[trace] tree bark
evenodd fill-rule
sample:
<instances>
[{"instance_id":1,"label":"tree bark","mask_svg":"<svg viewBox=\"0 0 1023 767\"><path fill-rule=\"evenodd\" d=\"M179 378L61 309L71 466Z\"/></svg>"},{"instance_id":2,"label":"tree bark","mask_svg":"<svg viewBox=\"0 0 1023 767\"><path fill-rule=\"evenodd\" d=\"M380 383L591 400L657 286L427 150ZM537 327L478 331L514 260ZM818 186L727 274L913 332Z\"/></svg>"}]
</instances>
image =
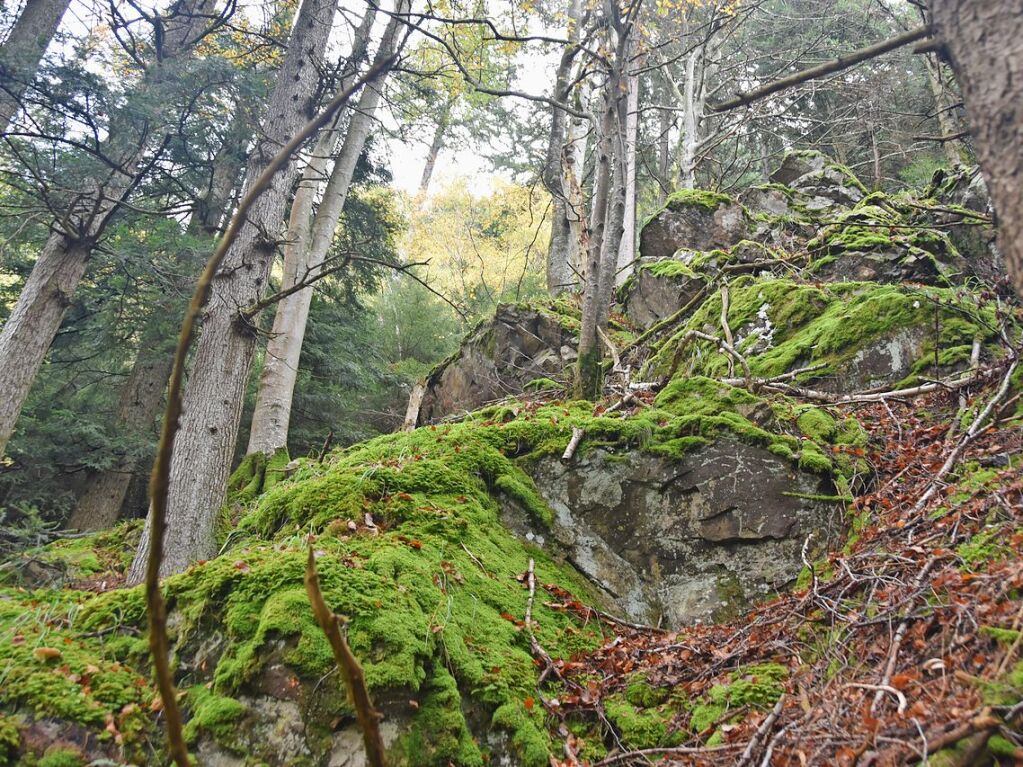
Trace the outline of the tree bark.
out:
<instances>
[{"instance_id":1,"label":"tree bark","mask_svg":"<svg viewBox=\"0 0 1023 767\"><path fill-rule=\"evenodd\" d=\"M85 270L97 239L129 191L147 149L159 144L161 137L145 133L137 142L130 139L132 133L126 126L136 119L126 111L111 122L110 136L102 149L118 166L106 180L94 182L93 187L64 218L62 231L54 230L41 251L11 314L0 332L0 456L4 453L25 400ZM195 39L195 31L213 4L212 0L182 0L175 15L180 21L167 25L163 48L163 59L149 68L141 88L151 89L179 75L175 62L186 59L187 46Z\"/></svg>"},{"instance_id":2,"label":"tree bark","mask_svg":"<svg viewBox=\"0 0 1023 767\"><path fill-rule=\"evenodd\" d=\"M925 54L924 60L929 86L934 99L935 116L942 136L955 136L963 132L963 128L956 116L948 92L948 86L942 75L940 58L932 54ZM949 167L955 167L963 163L962 144L961 140L949 140L941 142L942 150Z\"/></svg>"},{"instance_id":3,"label":"tree bark","mask_svg":"<svg viewBox=\"0 0 1023 767\"><path fill-rule=\"evenodd\" d=\"M196 561L216 554L216 519L225 495L227 477L236 444L241 410L255 346L255 331L239 314L263 294L278 243L269 237L282 222L295 175L294 157L284 171L277 173L252 207L247 218L225 256L208 302L183 399L183 411L170 470L166 537L160 573L164 576L180 572ZM329 0L304 0L260 132L261 140L247 162L246 185L254 183L282 145L304 125L311 113L336 5ZM149 536L145 532L128 575L129 584L141 582L145 572Z\"/></svg>"},{"instance_id":4,"label":"tree bark","mask_svg":"<svg viewBox=\"0 0 1023 767\"><path fill-rule=\"evenodd\" d=\"M0 50L0 133L6 133L11 120L20 108L22 96L34 78L44 54L54 36L69 5L69 0L27 0L26 5Z\"/></svg>"},{"instance_id":5,"label":"tree bark","mask_svg":"<svg viewBox=\"0 0 1023 767\"><path fill-rule=\"evenodd\" d=\"M342 146L329 177L314 218L313 199L332 155L336 134L329 130L317 144L292 207L282 289L292 287L318 274L329 252L351 184L355 167L364 147L381 95L384 79L383 75L364 90L351 116ZM314 289L307 287L284 298L278 304L261 374L246 452L270 455L287 445L291 411L300 358ZM392 55L398 24L397 17L391 17L373 63L379 65ZM364 26L359 59L363 58L372 22L371 18ZM350 88L350 82L343 80L341 90ZM354 81L354 68L348 78Z\"/></svg>"},{"instance_id":6,"label":"tree bark","mask_svg":"<svg viewBox=\"0 0 1023 767\"><path fill-rule=\"evenodd\" d=\"M636 176L636 166L638 131L639 91L640 82L637 71L631 71L626 78L628 86L624 131L624 155L621 159L624 175L624 207L622 213L622 230L619 236L617 266L614 283L619 286L624 283L633 272L636 258L636 207L637 199ZM634 67L639 68L643 63L637 60Z\"/></svg>"},{"instance_id":7,"label":"tree bark","mask_svg":"<svg viewBox=\"0 0 1023 767\"><path fill-rule=\"evenodd\" d=\"M990 192L998 218L998 240L1010 278L1018 294L1023 296L1023 7L1015 0L934 0L931 6L936 35L943 45L961 87L980 164L989 183Z\"/></svg>"},{"instance_id":8,"label":"tree bark","mask_svg":"<svg viewBox=\"0 0 1023 767\"><path fill-rule=\"evenodd\" d=\"M451 111L453 106L451 100L447 101L437 122L422 174L418 189L418 196L425 196L428 189L439 153L442 149L449 125Z\"/></svg>"},{"instance_id":9,"label":"tree bark","mask_svg":"<svg viewBox=\"0 0 1023 767\"><path fill-rule=\"evenodd\" d=\"M547 256L546 277L548 291L553 297L571 288L575 281L571 263L571 228L569 223L568 188L565 182L563 170L563 154L566 150L567 112L553 105L543 178L544 184L553 199L553 220ZM575 49L570 45L563 50L556 72L552 95L553 101L564 102L569 98L568 87ZM579 0L569 0L568 40L578 41L581 6Z\"/></svg>"}]
</instances>

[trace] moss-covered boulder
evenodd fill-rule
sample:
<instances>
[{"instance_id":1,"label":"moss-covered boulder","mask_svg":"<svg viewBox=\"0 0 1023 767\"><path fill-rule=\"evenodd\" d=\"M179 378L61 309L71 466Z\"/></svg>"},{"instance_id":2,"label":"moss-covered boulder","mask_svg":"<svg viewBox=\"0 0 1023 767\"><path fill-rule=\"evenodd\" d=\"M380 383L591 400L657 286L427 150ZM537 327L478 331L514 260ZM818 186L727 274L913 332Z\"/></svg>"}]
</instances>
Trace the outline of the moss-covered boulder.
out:
<instances>
[{"instance_id":1,"label":"moss-covered boulder","mask_svg":"<svg viewBox=\"0 0 1023 767\"><path fill-rule=\"evenodd\" d=\"M976 294L962 294L952 289L911 287L868 283L805 284L794 280L745 277L731 283L728 318L737 349L746 357L754 376L768 378L807 368L795 380L834 392L844 393L916 381L920 377L946 374L969 363L974 340L993 339L996 307ZM659 344L648 362L647 375L666 375L673 370L717 377L738 374L726 355L709 342L686 340L690 329L716 335L720 334L721 296L715 292L668 338Z\"/></svg>"},{"instance_id":2,"label":"moss-covered boulder","mask_svg":"<svg viewBox=\"0 0 1023 767\"><path fill-rule=\"evenodd\" d=\"M671 258L680 250L707 251L719 248L728 248L746 237L751 224L744 207L727 195L704 190L691 190L683 189L670 195L662 209L651 216L643 226L640 235L640 256L645 260L658 260Z\"/></svg>"},{"instance_id":3,"label":"moss-covered boulder","mask_svg":"<svg viewBox=\"0 0 1023 767\"><path fill-rule=\"evenodd\" d=\"M566 302L546 304L500 304L493 318L484 321L468 334L457 352L431 372L426 382L426 390L419 412L419 423L430 423L453 414L463 414L510 396L518 396L530 392L530 382L545 380L566 385L570 378L566 370L576 359L576 337L579 325L579 311Z\"/></svg>"}]
</instances>

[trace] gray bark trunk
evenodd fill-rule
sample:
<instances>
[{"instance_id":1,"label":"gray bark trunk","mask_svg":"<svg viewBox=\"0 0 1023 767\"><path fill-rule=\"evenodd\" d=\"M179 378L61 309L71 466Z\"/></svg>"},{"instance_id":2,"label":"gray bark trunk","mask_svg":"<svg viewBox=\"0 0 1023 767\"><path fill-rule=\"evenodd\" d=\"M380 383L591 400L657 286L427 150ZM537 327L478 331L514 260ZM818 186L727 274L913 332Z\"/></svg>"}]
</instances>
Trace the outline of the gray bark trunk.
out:
<instances>
[{"instance_id":1,"label":"gray bark trunk","mask_svg":"<svg viewBox=\"0 0 1023 767\"><path fill-rule=\"evenodd\" d=\"M164 576L180 572L196 561L216 554L216 519L224 499L227 478L237 439L241 410L255 346L255 331L240 317L240 311L258 299L264 291L278 243L270 238L281 225L296 172L294 159L277 173L252 207L246 221L225 256L207 306L183 398L183 413L171 464L165 547L160 572ZM247 163L246 184L253 184L278 150L312 117L314 97L335 10L331 0L304 0L262 125L260 141ZM130 583L141 582L144 575L149 536L144 534L128 577Z\"/></svg>"},{"instance_id":2,"label":"gray bark trunk","mask_svg":"<svg viewBox=\"0 0 1023 767\"><path fill-rule=\"evenodd\" d=\"M619 238L617 265L614 284L620 286L633 273L636 256L636 164L638 133L639 79L637 72L631 71L626 79L628 86L624 131L624 155L620 160L623 172L624 197L622 215L622 227ZM635 68L641 66L642 61L636 61Z\"/></svg>"},{"instance_id":3,"label":"gray bark trunk","mask_svg":"<svg viewBox=\"0 0 1023 767\"><path fill-rule=\"evenodd\" d=\"M287 444L287 432L291 425L292 404L314 288L308 287L282 299L277 304L260 378L246 452L272 454ZM284 247L284 267L280 287L287 290L317 274L319 261L312 254L311 241L314 228L327 226L323 204L314 221L313 210L339 139L339 127L344 114L339 114L331 126L323 130L313 149L296 193L287 227L287 241ZM351 86L368 47L375 12L369 9L363 19L339 89L346 90ZM334 165L337 172L349 172L349 182L365 140L365 134L357 144L346 137L341 159ZM359 126L360 115L354 113L349 125L349 137ZM384 42L393 37L393 18ZM331 237L339 224L336 219L330 226ZM356 151L354 162L343 154L347 152Z\"/></svg>"},{"instance_id":4,"label":"gray bark trunk","mask_svg":"<svg viewBox=\"0 0 1023 767\"><path fill-rule=\"evenodd\" d=\"M1023 7L1015 0L990 0L986 2L973 2L966 0L934 0L931 7L937 36L943 42L961 87L980 164L988 181L993 203L998 215L998 240L1010 278L1018 294L1023 296Z\"/></svg>"},{"instance_id":5,"label":"gray bark trunk","mask_svg":"<svg viewBox=\"0 0 1023 767\"><path fill-rule=\"evenodd\" d=\"M124 113L111 122L110 138L102 149L120 165L109 178L94 183L94 188L77 203L75 210L68 211L63 223L71 226L73 231L54 231L42 249L11 314L0 332L0 456L4 452L34 379L57 332L65 312L83 275L97 239L131 187L132 179L147 149L160 142L160 135L133 142L129 129L121 130L121 123L129 124L133 118ZM141 87L149 90L176 77L175 60L186 59L184 47L193 40L202 15L212 7L211 0L188 0L182 4L181 22L168 26L163 48L164 57L161 63L152 65Z\"/></svg>"},{"instance_id":6,"label":"gray bark trunk","mask_svg":"<svg viewBox=\"0 0 1023 767\"><path fill-rule=\"evenodd\" d=\"M452 105L450 101L445 104L442 114L438 120L425 163L418 189L418 195L424 196L428 189L439 153L442 149L449 125L450 116Z\"/></svg>"},{"instance_id":7,"label":"gray bark trunk","mask_svg":"<svg viewBox=\"0 0 1023 767\"><path fill-rule=\"evenodd\" d=\"M57 30L69 4L69 0L27 0L25 7L0 50L0 133L5 133L11 121L20 108L21 98L34 78L44 54Z\"/></svg>"}]
</instances>

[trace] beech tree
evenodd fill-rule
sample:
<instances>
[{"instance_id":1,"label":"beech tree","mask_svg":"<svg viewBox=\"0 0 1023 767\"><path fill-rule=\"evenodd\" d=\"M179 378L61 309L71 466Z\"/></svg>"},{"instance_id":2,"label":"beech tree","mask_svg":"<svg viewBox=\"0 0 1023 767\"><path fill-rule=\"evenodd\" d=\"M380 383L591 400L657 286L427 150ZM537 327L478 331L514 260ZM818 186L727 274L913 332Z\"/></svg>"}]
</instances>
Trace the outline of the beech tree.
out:
<instances>
[{"instance_id":1,"label":"beech tree","mask_svg":"<svg viewBox=\"0 0 1023 767\"><path fill-rule=\"evenodd\" d=\"M1023 8L1011 0L990 0L986 2L971 2L967 0L933 0L932 9L935 31L958 77L977 147L978 158L988 180L1000 227L998 238L1009 275L1018 294L1023 296Z\"/></svg>"},{"instance_id":2,"label":"beech tree","mask_svg":"<svg viewBox=\"0 0 1023 767\"><path fill-rule=\"evenodd\" d=\"M166 543L161 566L163 576L181 571L194 562L215 554L215 523L226 492L226 483L237 438L244 392L256 345L256 330L243 312L259 300L265 291L272 263L280 243L274 232L280 230L298 165L291 157L284 171L276 173L257 199L225 257L202 320L201 330L183 397L183 414L171 464ZM335 14L335 5L327 0L303 0L259 133L259 141L247 161L245 190L255 183L276 153L315 112L320 73L324 70L324 57ZM129 573L130 582L140 582L144 576L149 536L144 534Z\"/></svg>"}]
</instances>

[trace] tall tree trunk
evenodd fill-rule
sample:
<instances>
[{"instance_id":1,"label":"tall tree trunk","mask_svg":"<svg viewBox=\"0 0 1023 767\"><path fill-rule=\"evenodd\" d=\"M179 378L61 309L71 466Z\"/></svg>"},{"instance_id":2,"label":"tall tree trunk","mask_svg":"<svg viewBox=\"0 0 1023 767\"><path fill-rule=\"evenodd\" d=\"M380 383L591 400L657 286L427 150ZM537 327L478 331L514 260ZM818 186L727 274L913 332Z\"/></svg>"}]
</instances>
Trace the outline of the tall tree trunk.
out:
<instances>
[{"instance_id":1,"label":"tall tree trunk","mask_svg":"<svg viewBox=\"0 0 1023 767\"><path fill-rule=\"evenodd\" d=\"M53 38L68 7L70 0L28 0L5 42L0 47L0 133L6 133L11 120L20 108L21 98L34 78L45 51Z\"/></svg>"},{"instance_id":2,"label":"tall tree trunk","mask_svg":"<svg viewBox=\"0 0 1023 767\"><path fill-rule=\"evenodd\" d=\"M561 108L553 105L543 178L543 182L553 199L553 218L546 265L546 279L548 291L552 297L570 289L575 281L570 259L571 237L571 228L569 224L568 191L563 178L562 159L566 146L566 129L568 114ZM556 102L566 102L569 97L568 88L575 48L570 45L564 49L556 71L552 97ZM579 0L569 0L568 40L578 41L581 6Z\"/></svg>"},{"instance_id":3,"label":"tall tree trunk","mask_svg":"<svg viewBox=\"0 0 1023 767\"><path fill-rule=\"evenodd\" d=\"M424 196L428 190L438 156L443 147L449 126L450 117L453 106L452 100L447 100L438 119L425 163L418 189L418 196Z\"/></svg>"},{"instance_id":4,"label":"tall tree trunk","mask_svg":"<svg viewBox=\"0 0 1023 767\"><path fill-rule=\"evenodd\" d=\"M178 284L164 294L170 300L158 301L142 331L133 367L120 391L115 419L118 434L134 434L140 442L153 439L167 384L173 364L173 335L167 336L168 317L180 317L184 303L172 297L187 295L202 263L187 263L185 250L176 260L175 269L181 276ZM256 106L240 103L221 147L215 156L208 187L197 201L186 233L194 238L215 235L229 203L235 180L245 164L245 150L255 128ZM137 474L146 468L146 463L133 454L121 458L114 466L89 477L68 522L68 528L84 530L104 529L114 524L124 511L126 499Z\"/></svg>"},{"instance_id":5,"label":"tall tree trunk","mask_svg":"<svg viewBox=\"0 0 1023 767\"><path fill-rule=\"evenodd\" d=\"M695 178L698 147L700 143L700 130L702 118L703 106L701 97L700 76L702 68L701 61L704 51L704 46L698 46L687 55L686 62L686 78L683 95L683 121L680 139L682 143L679 162L679 186L688 189L695 189L696 182Z\"/></svg>"},{"instance_id":6,"label":"tall tree trunk","mask_svg":"<svg viewBox=\"0 0 1023 767\"><path fill-rule=\"evenodd\" d=\"M239 421L256 341L255 329L243 320L239 311L259 299L265 288L278 243L268 237L282 222L297 166L293 158L282 171L275 174L256 202L226 254L208 302L183 399L183 413L171 463L165 546L160 573L165 576L182 571L194 562L216 554L216 519L225 494L227 476L237 440ZM260 132L261 140L247 162L246 186L253 184L282 145L301 128L313 113L315 95L336 6L331 0L304 0ZM129 583L142 582L148 553L148 535L144 534L128 575Z\"/></svg>"},{"instance_id":7,"label":"tall tree trunk","mask_svg":"<svg viewBox=\"0 0 1023 767\"><path fill-rule=\"evenodd\" d=\"M628 87L624 131L624 156L620 158L624 174L624 207L622 213L622 230L619 236L617 266L614 283L619 286L633 273L636 256L636 164L638 133L639 87L640 83L637 69L642 66L642 60L633 63L634 69L630 71L626 80Z\"/></svg>"},{"instance_id":8,"label":"tall tree trunk","mask_svg":"<svg viewBox=\"0 0 1023 767\"><path fill-rule=\"evenodd\" d=\"M173 349L166 331L167 315L153 318L142 335L136 359L127 381L121 389L115 417L118 434L136 436L139 441L151 439L173 363ZM108 528L117 522L132 479L139 468L138 456L133 454L122 458L113 466L90 477L83 493L79 498L67 524L69 528L81 530L96 530Z\"/></svg>"},{"instance_id":9,"label":"tall tree trunk","mask_svg":"<svg viewBox=\"0 0 1023 767\"><path fill-rule=\"evenodd\" d=\"M998 243L1005 259L1007 271L1018 294L1023 296L1023 9L1017 0L989 0L982 2L967 0L933 0L931 5L936 34L944 46L961 87L980 164L989 183L992 200L998 215Z\"/></svg>"},{"instance_id":10,"label":"tall tree trunk","mask_svg":"<svg viewBox=\"0 0 1023 767\"><path fill-rule=\"evenodd\" d=\"M11 314L0 332L0 456L4 452L33 381L58 330L64 314L83 275L97 239L132 187L135 175L147 150L160 143L162 136L131 139L134 134L127 126L138 119L124 109L111 123L110 136L101 149L118 165L106 180L93 182L93 187L64 218L62 225L70 224L71 230L53 231L41 251ZM184 54L194 40L200 23L213 6L212 0L181 0L173 17L181 20L166 24L162 60L150 66L141 86L144 92L181 76L176 64L188 59Z\"/></svg>"},{"instance_id":11,"label":"tall tree trunk","mask_svg":"<svg viewBox=\"0 0 1023 767\"><path fill-rule=\"evenodd\" d=\"M947 137L957 135L963 130L956 115L952 98L950 98L948 84L942 74L940 58L932 54L927 54L923 57L928 78L928 83L934 99L935 114L941 135ZM949 167L956 167L964 162L963 151L963 142L959 139L941 141L942 150Z\"/></svg>"},{"instance_id":12,"label":"tall tree trunk","mask_svg":"<svg viewBox=\"0 0 1023 767\"><path fill-rule=\"evenodd\" d=\"M615 100L614 89L618 80L610 73L604 91L597 133L594 188L591 200L591 215L588 230L585 267L583 277L582 311L578 349L577 371L575 383L575 396L582 399L596 399L602 390L600 367L602 352L598 332L601 310L599 304L601 289L601 268L603 261L604 230L607 221L612 171L612 135L615 113Z\"/></svg>"},{"instance_id":13,"label":"tall tree trunk","mask_svg":"<svg viewBox=\"0 0 1023 767\"><path fill-rule=\"evenodd\" d=\"M283 288L291 287L317 274L327 258L351 184L356 164L363 151L381 96L385 75L381 76L364 90L351 116L342 147L333 167L316 214L312 217L312 197L316 187L310 182L301 190L303 201L296 196L289 225L289 243L286 247ZM273 326L261 373L246 452L270 455L287 445L294 391L314 288L308 287L286 297L277 304ZM380 66L393 54L399 21L397 15L389 21L375 58L374 66ZM317 147L324 158L330 158L333 147ZM327 162L313 170L322 178ZM398 13L407 12L407 5L400 4ZM367 41L371 22L364 27ZM318 164L319 158L314 156L309 165ZM333 136L325 143L334 144Z\"/></svg>"},{"instance_id":14,"label":"tall tree trunk","mask_svg":"<svg viewBox=\"0 0 1023 767\"><path fill-rule=\"evenodd\" d=\"M670 149L670 136L673 123L673 118L671 112L665 109L660 111L657 146L658 201L662 206L666 201L671 188L670 170L671 166Z\"/></svg>"}]
</instances>

